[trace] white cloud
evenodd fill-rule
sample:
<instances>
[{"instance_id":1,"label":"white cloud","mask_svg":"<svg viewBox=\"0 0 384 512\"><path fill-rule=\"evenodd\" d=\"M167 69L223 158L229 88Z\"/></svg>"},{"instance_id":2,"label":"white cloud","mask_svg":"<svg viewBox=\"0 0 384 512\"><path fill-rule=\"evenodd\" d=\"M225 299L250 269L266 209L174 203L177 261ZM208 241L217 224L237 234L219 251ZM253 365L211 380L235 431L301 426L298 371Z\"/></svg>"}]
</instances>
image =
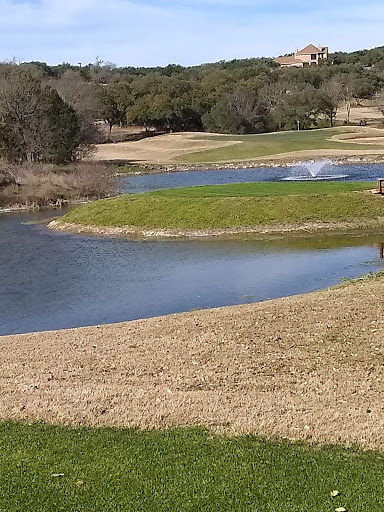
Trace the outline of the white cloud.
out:
<instances>
[{"instance_id":1,"label":"white cloud","mask_svg":"<svg viewBox=\"0 0 384 512\"><path fill-rule=\"evenodd\" d=\"M314 13L302 8L309 5L304 1L260 0L166 0L162 2L123 0L48 0L16 2L9 0L0 0L0 59L16 56L24 60L44 60L52 64L64 61L79 62L93 62L96 55L121 65L165 65L169 63L196 64L226 59L260 56L271 56L287 52L310 42L328 44L332 50L350 50L381 45L381 29L384 18L384 5L376 0L367 0L364 5L354 0L325 1L313 6Z\"/></svg>"}]
</instances>

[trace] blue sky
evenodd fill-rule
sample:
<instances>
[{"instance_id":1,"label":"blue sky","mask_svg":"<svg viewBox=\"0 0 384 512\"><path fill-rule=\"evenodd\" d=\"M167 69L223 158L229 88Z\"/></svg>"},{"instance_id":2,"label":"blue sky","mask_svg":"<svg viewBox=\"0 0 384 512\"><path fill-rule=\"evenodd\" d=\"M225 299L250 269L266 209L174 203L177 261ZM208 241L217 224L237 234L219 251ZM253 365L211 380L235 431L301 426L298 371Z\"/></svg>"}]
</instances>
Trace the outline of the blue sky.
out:
<instances>
[{"instance_id":1,"label":"blue sky","mask_svg":"<svg viewBox=\"0 0 384 512\"><path fill-rule=\"evenodd\" d=\"M82 63L94 62L96 56L121 66L151 66L178 63L185 65L259 56L276 56L311 43L328 45L331 51L347 51L384 45L383 31L384 19L384 0L307 0L58 0L0 0L0 60L16 58L22 61L39 60L54 64L63 62Z\"/></svg>"}]
</instances>

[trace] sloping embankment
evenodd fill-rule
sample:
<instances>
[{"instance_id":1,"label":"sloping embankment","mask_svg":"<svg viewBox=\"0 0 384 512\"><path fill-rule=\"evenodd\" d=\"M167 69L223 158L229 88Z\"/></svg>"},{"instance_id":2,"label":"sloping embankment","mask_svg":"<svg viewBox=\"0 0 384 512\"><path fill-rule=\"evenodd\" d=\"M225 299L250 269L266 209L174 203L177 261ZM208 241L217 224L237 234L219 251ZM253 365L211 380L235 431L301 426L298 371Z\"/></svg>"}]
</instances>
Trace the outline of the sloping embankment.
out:
<instances>
[{"instance_id":1,"label":"sloping embankment","mask_svg":"<svg viewBox=\"0 0 384 512\"><path fill-rule=\"evenodd\" d=\"M25 420L45 420L53 423L75 425L110 425L158 428L180 425L203 425L231 433L252 433L268 436L310 440L323 443L356 443L366 447L384 449L384 327L383 306L384 282L382 278L358 282L342 288L256 304L209 310L119 324L52 332L0 337L2 368L0 379L0 417Z\"/></svg>"}]
</instances>

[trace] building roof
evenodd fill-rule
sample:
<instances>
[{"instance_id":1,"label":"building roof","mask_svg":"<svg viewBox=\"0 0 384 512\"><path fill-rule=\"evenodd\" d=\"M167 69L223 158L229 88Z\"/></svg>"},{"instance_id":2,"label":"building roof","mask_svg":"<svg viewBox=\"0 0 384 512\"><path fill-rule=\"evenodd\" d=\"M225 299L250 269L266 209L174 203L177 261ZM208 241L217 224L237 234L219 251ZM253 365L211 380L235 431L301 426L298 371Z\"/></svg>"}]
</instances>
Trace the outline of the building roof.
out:
<instances>
[{"instance_id":1,"label":"building roof","mask_svg":"<svg viewBox=\"0 0 384 512\"><path fill-rule=\"evenodd\" d=\"M319 53L323 53L323 48L321 47L317 47L311 44L298 52L297 51L297 55L305 55Z\"/></svg>"},{"instance_id":2,"label":"building roof","mask_svg":"<svg viewBox=\"0 0 384 512\"><path fill-rule=\"evenodd\" d=\"M291 64L304 62L300 59L294 57L296 56L289 56L287 57L279 57L274 59L275 62L281 64Z\"/></svg>"}]
</instances>

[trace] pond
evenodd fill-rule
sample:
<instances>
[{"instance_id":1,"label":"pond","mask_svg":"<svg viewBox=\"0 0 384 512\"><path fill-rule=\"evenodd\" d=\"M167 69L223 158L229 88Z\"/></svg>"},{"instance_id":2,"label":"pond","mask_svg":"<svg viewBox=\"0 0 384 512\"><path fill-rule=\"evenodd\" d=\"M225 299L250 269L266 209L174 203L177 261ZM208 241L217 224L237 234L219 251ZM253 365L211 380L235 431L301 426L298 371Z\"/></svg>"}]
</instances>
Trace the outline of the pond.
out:
<instances>
[{"instance_id":1,"label":"pond","mask_svg":"<svg viewBox=\"0 0 384 512\"><path fill-rule=\"evenodd\" d=\"M339 283L344 278L351 278L384 269L383 261L380 257L384 236L326 238L264 241L246 240L143 241L64 234L50 231L42 224L31 223L57 214L57 212L40 212L0 214L0 335L109 323L193 310L259 301L315 290ZM239 181L251 181L250 176L262 178L269 173L282 174L284 169L191 172L123 178L123 186L128 193L178 186ZM384 171L384 166L369 166L363 179L374 180Z\"/></svg>"},{"instance_id":2,"label":"pond","mask_svg":"<svg viewBox=\"0 0 384 512\"><path fill-rule=\"evenodd\" d=\"M260 168L256 169L240 169L210 170L187 172L176 172L148 175L144 175L122 178L121 181L122 191L125 193L137 193L160 189L195 186L202 185L217 185L231 183L278 181L303 173L303 164L293 167ZM380 177L384 177L384 164L333 165L326 162L324 169L327 174L343 175L344 177L337 181L375 181Z\"/></svg>"}]
</instances>

